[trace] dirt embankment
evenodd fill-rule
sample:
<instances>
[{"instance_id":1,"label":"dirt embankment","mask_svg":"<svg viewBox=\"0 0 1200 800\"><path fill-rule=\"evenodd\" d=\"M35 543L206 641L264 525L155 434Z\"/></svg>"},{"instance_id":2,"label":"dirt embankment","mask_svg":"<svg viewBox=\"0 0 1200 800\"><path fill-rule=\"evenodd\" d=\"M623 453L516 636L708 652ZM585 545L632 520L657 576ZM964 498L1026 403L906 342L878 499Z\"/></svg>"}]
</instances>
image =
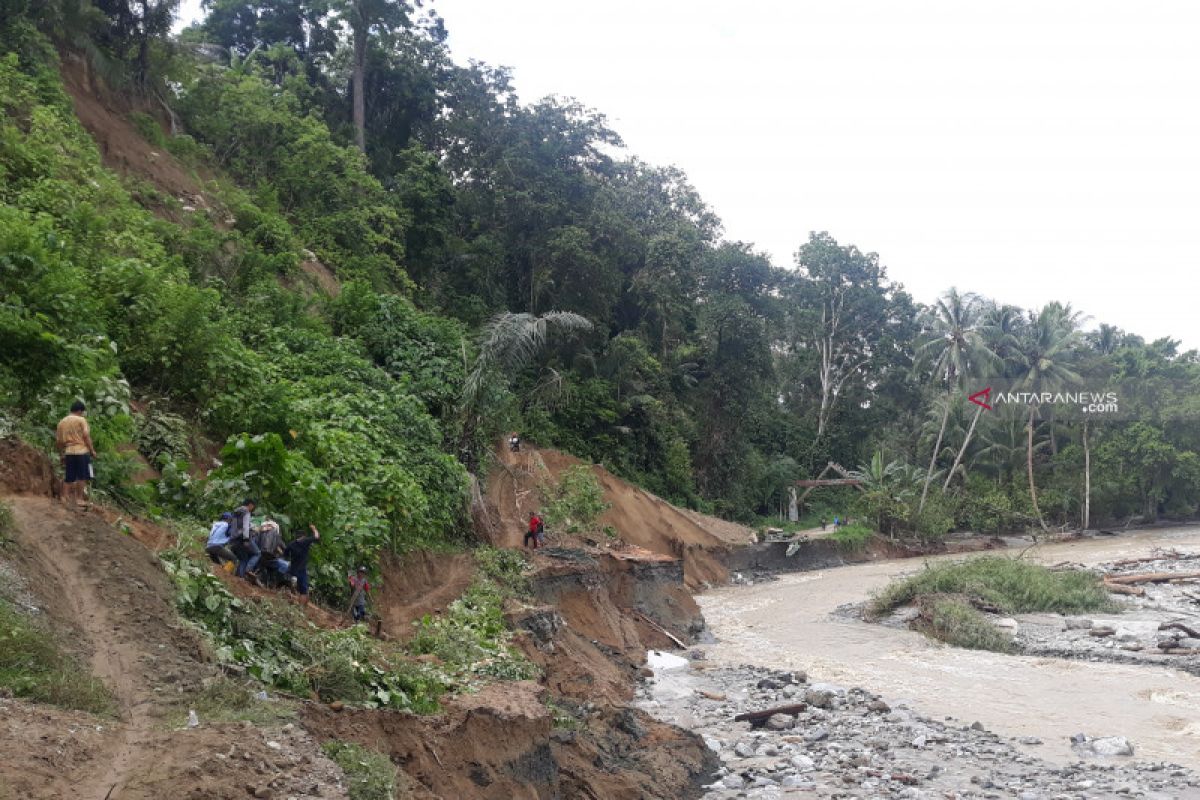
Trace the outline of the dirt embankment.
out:
<instances>
[{"instance_id":1,"label":"dirt embankment","mask_svg":"<svg viewBox=\"0 0 1200 800\"><path fill-rule=\"evenodd\" d=\"M346 797L342 774L320 751L319 742L333 738L357 742L388 754L398 768L403 798L632 798L692 797L718 766L714 756L696 736L628 707L647 646L670 645L666 630L685 638L700 618L685 588L680 561L656 555L538 554L532 584L538 597L558 605L510 609L519 644L544 671L541 683L498 683L480 692L447 699L442 713L426 716L366 709L335 710L316 703L302 703L300 726L249 727L248 723L203 724L194 730L176 727L196 693L221 675L201 637L177 619L172 602L173 590L153 551L173 541L173 533L134 519L114 527L115 515L99 508L85 515L66 510L45 494L52 488L50 465L32 449L18 448L26 468L5 470L2 485L34 493L5 496L17 519L16 545L0 555L14 564L37 599L38 607L111 691L118 711L114 720L12 700L0 700L0 798L109 797L113 800L244 797ZM385 563L385 586L376 601L389 633L401 637L422 615L441 613L476 576L471 556L419 553ZM342 625L340 615L312 606L315 624ZM236 581L230 587L247 598L267 592Z\"/></svg>"},{"instance_id":2,"label":"dirt embankment","mask_svg":"<svg viewBox=\"0 0 1200 800\"><path fill-rule=\"evenodd\" d=\"M604 490L604 498L610 507L600 520L600 524L613 526L622 541L655 553L674 557L682 561L686 585L693 590L726 582L729 574L722 561L730 549L754 540L750 529L725 521L677 508L664 500L617 477L599 465L588 465ZM560 451L523 446L516 454L503 445L496 449L496 466L489 475L483 498L484 508L476 514L477 526L484 538L498 546L521 547L529 513L538 510L542 502L540 487L555 484L566 470L585 463ZM551 543L567 545L579 544L563 539L549 530Z\"/></svg>"}]
</instances>

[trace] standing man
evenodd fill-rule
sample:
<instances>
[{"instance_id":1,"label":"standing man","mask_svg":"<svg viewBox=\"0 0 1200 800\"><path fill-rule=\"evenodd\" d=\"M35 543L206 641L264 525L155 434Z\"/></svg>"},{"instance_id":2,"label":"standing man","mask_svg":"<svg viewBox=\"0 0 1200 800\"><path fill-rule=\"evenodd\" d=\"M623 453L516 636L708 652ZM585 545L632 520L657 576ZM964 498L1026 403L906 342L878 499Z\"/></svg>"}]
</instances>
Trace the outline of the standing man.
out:
<instances>
[{"instance_id":1,"label":"standing man","mask_svg":"<svg viewBox=\"0 0 1200 800\"><path fill-rule=\"evenodd\" d=\"M535 512L531 512L529 516L529 525L524 537L523 546L528 547L532 544L533 549L537 549L540 545L539 534L543 524L541 519Z\"/></svg>"},{"instance_id":2,"label":"standing man","mask_svg":"<svg viewBox=\"0 0 1200 800\"><path fill-rule=\"evenodd\" d=\"M260 551L252 536L252 514L256 507L255 500L247 498L243 503L232 512L233 519L230 526L230 537L229 547L238 557L238 564L235 575L253 581L250 575L256 569L260 556Z\"/></svg>"},{"instance_id":3,"label":"standing man","mask_svg":"<svg viewBox=\"0 0 1200 800\"><path fill-rule=\"evenodd\" d=\"M90 435L90 430L86 417L86 409L83 401L76 401L71 405L70 414L59 422L56 429L56 447L61 454L65 473L62 502L69 507L74 500L75 508L87 508L87 484L94 479L94 471L92 461L96 454Z\"/></svg>"},{"instance_id":4,"label":"standing man","mask_svg":"<svg viewBox=\"0 0 1200 800\"><path fill-rule=\"evenodd\" d=\"M300 596L301 605L306 605L309 598L309 581L307 569L310 547L321 538L319 532L313 524L309 525L312 535L298 538L289 543L285 549L284 554L289 561L289 574L295 578L295 587Z\"/></svg>"},{"instance_id":5,"label":"standing man","mask_svg":"<svg viewBox=\"0 0 1200 800\"><path fill-rule=\"evenodd\" d=\"M357 623L363 621L366 616L366 600L371 588L367 574L366 566L359 566L356 574L349 574L349 581L351 592L351 611L353 619Z\"/></svg>"}]
</instances>

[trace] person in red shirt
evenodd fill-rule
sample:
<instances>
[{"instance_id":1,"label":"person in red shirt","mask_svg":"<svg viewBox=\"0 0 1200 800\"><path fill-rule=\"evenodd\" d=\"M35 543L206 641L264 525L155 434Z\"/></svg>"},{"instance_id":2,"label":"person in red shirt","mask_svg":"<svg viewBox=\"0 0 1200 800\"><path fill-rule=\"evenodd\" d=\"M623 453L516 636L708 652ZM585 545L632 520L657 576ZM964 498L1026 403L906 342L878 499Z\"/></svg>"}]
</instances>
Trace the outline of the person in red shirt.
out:
<instances>
[{"instance_id":1,"label":"person in red shirt","mask_svg":"<svg viewBox=\"0 0 1200 800\"><path fill-rule=\"evenodd\" d=\"M542 520L535 512L531 512L529 516L529 525L524 537L524 546L529 547L531 542L534 549L538 548L541 543L541 539L540 534L542 530L543 526Z\"/></svg>"}]
</instances>

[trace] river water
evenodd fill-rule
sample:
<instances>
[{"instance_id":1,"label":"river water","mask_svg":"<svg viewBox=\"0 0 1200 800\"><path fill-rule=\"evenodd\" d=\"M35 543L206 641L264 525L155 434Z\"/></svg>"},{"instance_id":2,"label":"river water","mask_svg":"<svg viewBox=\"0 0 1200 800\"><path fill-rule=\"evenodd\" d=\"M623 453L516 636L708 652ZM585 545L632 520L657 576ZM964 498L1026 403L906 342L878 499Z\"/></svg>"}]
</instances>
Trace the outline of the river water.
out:
<instances>
[{"instance_id":1,"label":"river water","mask_svg":"<svg viewBox=\"0 0 1200 800\"><path fill-rule=\"evenodd\" d=\"M1072 761L1068 737L1081 732L1091 736L1123 735L1133 742L1139 759L1164 760L1191 766L1200 765L1200 678L1173 669L1008 655L958 649L934 642L917 633L831 615L841 605L860 602L896 577L922 569L920 558L880 561L816 572L786 574L776 581L747 586L725 586L696 597L717 643L707 648L709 660L807 671L813 680L863 687L891 701L908 701L913 708L930 717L951 716L968 723L978 720L997 734L1039 737L1045 745L1028 747L1030 753L1052 761ZM1200 527L1160 529L1035 547L1024 557L1045 564L1069 562L1091 564L1147 555L1155 548L1200 549Z\"/></svg>"}]
</instances>

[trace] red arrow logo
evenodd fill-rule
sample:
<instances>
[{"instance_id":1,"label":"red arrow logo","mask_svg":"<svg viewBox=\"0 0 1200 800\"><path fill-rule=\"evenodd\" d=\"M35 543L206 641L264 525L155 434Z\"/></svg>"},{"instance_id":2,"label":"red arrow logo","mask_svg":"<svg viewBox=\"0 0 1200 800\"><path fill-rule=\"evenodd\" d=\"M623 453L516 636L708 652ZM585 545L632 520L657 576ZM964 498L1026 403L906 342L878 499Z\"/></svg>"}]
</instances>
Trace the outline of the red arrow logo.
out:
<instances>
[{"instance_id":1,"label":"red arrow logo","mask_svg":"<svg viewBox=\"0 0 1200 800\"><path fill-rule=\"evenodd\" d=\"M969 401L988 410L992 410L992 406L987 402L990 398L991 386L981 391L975 393L969 396Z\"/></svg>"}]
</instances>

